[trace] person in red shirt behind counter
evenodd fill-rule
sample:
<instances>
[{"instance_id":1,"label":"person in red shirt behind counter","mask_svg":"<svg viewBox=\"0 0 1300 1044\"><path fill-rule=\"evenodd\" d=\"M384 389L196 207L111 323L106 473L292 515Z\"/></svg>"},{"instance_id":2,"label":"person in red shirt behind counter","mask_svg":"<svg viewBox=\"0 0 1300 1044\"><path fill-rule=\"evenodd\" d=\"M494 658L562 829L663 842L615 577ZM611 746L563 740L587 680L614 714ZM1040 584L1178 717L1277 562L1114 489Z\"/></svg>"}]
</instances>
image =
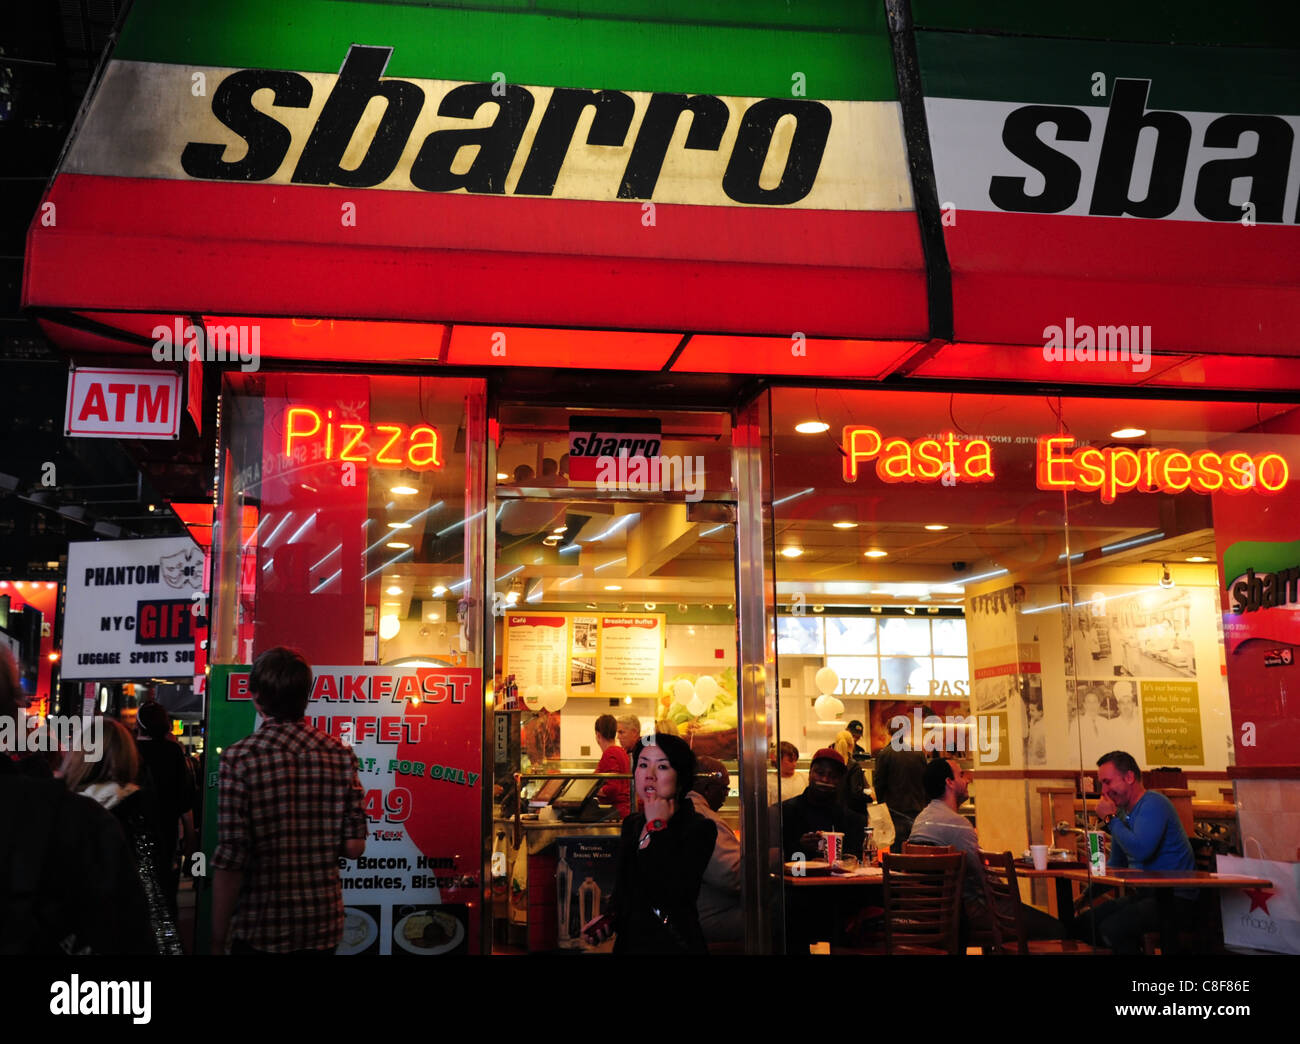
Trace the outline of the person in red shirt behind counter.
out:
<instances>
[{"instance_id":1,"label":"person in red shirt behind counter","mask_svg":"<svg viewBox=\"0 0 1300 1044\"><path fill-rule=\"evenodd\" d=\"M595 720L596 741L602 752L596 771L600 773L630 774L630 761L627 753L617 741L617 722L614 716L605 713ZM610 780L601 787L598 794L599 801L617 807L620 816L625 818L630 813L629 782L625 780Z\"/></svg>"}]
</instances>

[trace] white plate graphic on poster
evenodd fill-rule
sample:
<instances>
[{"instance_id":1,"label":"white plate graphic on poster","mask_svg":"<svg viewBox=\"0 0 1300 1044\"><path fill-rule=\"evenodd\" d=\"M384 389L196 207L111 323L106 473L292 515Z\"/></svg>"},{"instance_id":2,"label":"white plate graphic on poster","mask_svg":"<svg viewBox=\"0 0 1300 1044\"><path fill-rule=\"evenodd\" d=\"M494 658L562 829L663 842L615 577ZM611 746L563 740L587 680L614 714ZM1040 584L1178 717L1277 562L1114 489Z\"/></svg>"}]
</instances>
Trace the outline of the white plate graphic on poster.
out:
<instances>
[{"instance_id":1,"label":"white plate graphic on poster","mask_svg":"<svg viewBox=\"0 0 1300 1044\"><path fill-rule=\"evenodd\" d=\"M345 907L343 936L342 941L336 951L336 955L351 955L363 952L377 940L379 933L379 926L371 915L355 908Z\"/></svg>"},{"instance_id":2,"label":"white plate graphic on poster","mask_svg":"<svg viewBox=\"0 0 1300 1044\"><path fill-rule=\"evenodd\" d=\"M393 929L393 936L395 943L410 953L418 955L436 955L451 951L463 940L465 932L463 924L451 914L432 909L425 909L411 912L400 919ZM434 924L441 927L446 937L444 941L433 945L428 945L410 940L406 935L408 927L412 928Z\"/></svg>"}]
</instances>

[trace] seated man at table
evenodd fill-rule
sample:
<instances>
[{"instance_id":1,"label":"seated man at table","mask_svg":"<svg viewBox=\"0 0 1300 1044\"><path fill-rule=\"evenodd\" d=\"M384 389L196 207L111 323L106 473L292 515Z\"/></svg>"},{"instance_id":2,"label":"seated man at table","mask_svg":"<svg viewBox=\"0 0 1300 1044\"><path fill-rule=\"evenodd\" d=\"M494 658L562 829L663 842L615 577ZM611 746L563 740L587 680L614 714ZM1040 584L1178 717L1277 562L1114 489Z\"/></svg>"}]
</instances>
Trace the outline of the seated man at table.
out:
<instances>
[{"instance_id":1,"label":"seated man at table","mask_svg":"<svg viewBox=\"0 0 1300 1044\"><path fill-rule=\"evenodd\" d=\"M1111 837L1107 869L1122 869L1194 871L1195 861L1186 833L1170 800L1161 794L1143 789L1140 770L1134 758L1125 751L1111 751L1098 760L1098 779L1103 795L1094 808L1103 828ZM1147 889L1097 905L1076 922L1076 937L1090 941L1095 930L1097 941L1118 954L1139 954L1144 934L1160 930L1159 910L1156 897ZM1181 924L1191 924L1197 889L1174 891L1175 921Z\"/></svg>"},{"instance_id":2,"label":"seated man at table","mask_svg":"<svg viewBox=\"0 0 1300 1044\"><path fill-rule=\"evenodd\" d=\"M981 860L978 835L974 827L958 810L967 797L971 774L952 759L935 759L926 764L923 783L929 803L914 820L909 840L913 844L948 846L966 855L966 871L963 879L962 920L963 938L973 930L991 931L992 919L985 889L985 871ZM1022 903L1021 916L1027 939L1060 938L1059 925L1050 915Z\"/></svg>"},{"instance_id":3,"label":"seated man at table","mask_svg":"<svg viewBox=\"0 0 1300 1044\"><path fill-rule=\"evenodd\" d=\"M844 853L860 858L867 824L866 817L851 811L844 804L839 790L847 771L844 759L834 748L821 748L814 754L809 771L809 784L803 793L783 801L780 806L784 857L788 860L800 853L806 858L819 859L819 832L844 832Z\"/></svg>"}]
</instances>

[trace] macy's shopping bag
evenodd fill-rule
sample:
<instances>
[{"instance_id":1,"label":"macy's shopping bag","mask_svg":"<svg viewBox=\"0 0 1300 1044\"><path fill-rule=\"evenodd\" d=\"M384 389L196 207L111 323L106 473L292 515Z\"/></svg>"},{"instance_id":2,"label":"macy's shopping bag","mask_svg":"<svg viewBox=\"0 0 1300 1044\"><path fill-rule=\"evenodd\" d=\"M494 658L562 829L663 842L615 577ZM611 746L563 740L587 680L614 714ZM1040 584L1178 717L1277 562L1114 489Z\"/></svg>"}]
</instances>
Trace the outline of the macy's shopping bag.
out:
<instances>
[{"instance_id":1,"label":"macy's shopping bag","mask_svg":"<svg viewBox=\"0 0 1300 1044\"><path fill-rule=\"evenodd\" d=\"M1300 955L1300 863L1220 855L1216 861L1219 874L1236 874L1270 879L1273 887L1225 890L1220 895L1224 945Z\"/></svg>"}]
</instances>

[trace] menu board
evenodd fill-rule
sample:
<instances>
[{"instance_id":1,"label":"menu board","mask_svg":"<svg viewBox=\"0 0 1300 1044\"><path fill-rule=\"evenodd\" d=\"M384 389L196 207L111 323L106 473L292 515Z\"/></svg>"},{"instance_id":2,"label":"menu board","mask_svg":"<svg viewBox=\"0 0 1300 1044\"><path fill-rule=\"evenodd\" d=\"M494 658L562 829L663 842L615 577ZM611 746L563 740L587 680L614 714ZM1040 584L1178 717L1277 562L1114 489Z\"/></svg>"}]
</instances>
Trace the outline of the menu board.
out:
<instances>
[{"instance_id":1,"label":"menu board","mask_svg":"<svg viewBox=\"0 0 1300 1044\"><path fill-rule=\"evenodd\" d=\"M657 696L662 690L665 629L665 614L541 613L510 613L505 617L504 675L514 675L521 697L531 706L559 706L548 702L558 695Z\"/></svg>"},{"instance_id":2,"label":"menu board","mask_svg":"<svg viewBox=\"0 0 1300 1044\"><path fill-rule=\"evenodd\" d=\"M600 634L596 680L597 692L602 695L659 695L662 683L664 620L663 615L617 616L609 615L600 617Z\"/></svg>"},{"instance_id":3,"label":"menu board","mask_svg":"<svg viewBox=\"0 0 1300 1044\"><path fill-rule=\"evenodd\" d=\"M340 872L345 910L344 939L337 953L418 956L471 952L477 937L480 902L481 805L480 718L482 702L481 672L474 668L383 666L314 667L313 693L305 714L309 724L349 745L356 756L369 830L364 854L357 860L341 860ZM248 667L213 667L209 723L209 747L216 751L251 733L259 723L247 687ZM204 823L204 848L210 856L216 842L216 802L220 768L211 764L207 784L208 805Z\"/></svg>"},{"instance_id":4,"label":"menu board","mask_svg":"<svg viewBox=\"0 0 1300 1044\"><path fill-rule=\"evenodd\" d=\"M511 614L506 619L505 675L514 675L522 697L527 699L550 691L563 691L568 680L569 662L569 641L568 618L566 614Z\"/></svg>"}]
</instances>

